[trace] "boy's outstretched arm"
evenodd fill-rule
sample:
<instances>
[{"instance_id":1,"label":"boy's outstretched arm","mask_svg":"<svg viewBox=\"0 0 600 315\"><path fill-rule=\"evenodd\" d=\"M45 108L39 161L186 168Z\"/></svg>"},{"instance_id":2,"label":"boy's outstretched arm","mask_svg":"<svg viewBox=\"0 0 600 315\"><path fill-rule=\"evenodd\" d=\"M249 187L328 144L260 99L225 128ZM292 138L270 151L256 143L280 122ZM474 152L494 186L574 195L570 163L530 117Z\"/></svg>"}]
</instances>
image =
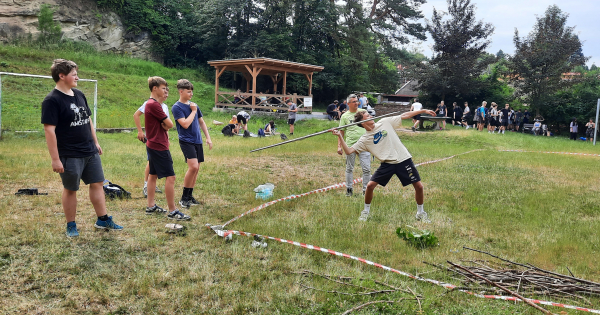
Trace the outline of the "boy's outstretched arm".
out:
<instances>
[{"instance_id":1,"label":"boy's outstretched arm","mask_svg":"<svg viewBox=\"0 0 600 315\"><path fill-rule=\"evenodd\" d=\"M430 110L421 110L417 111L411 111L401 114L401 119L408 119L420 114L424 114L424 113L428 114L432 116L436 116L436 114L434 111Z\"/></svg>"}]
</instances>

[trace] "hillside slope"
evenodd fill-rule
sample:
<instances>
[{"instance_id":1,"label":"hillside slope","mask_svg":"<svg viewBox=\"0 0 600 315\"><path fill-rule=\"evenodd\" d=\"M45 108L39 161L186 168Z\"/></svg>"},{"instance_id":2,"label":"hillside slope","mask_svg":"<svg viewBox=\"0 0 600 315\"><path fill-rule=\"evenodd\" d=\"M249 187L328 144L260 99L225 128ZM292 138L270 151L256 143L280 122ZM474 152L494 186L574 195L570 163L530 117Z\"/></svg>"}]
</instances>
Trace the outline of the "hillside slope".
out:
<instances>
[{"instance_id":1,"label":"hillside slope","mask_svg":"<svg viewBox=\"0 0 600 315\"><path fill-rule=\"evenodd\" d=\"M54 59L61 58L73 60L79 65L79 78L98 80L98 128L134 127L132 116L135 111L149 96L147 81L148 76L161 76L167 80L171 89L167 104L171 105L179 98L175 87L177 79L188 78L194 85L194 101L198 103L203 111L210 111L214 103L214 86L207 83L199 71L168 68L157 63L114 54L95 52L93 48L83 44L65 44L70 47L43 50L35 48L6 45L0 47L0 72L24 73L42 75L50 75L49 69ZM54 82L50 79L19 78L2 75L2 121L3 129L13 129L20 124L26 124L29 129L39 129L40 104L45 96L54 86ZM80 81L79 87L86 95L91 108L93 105L93 96L94 84Z\"/></svg>"}]
</instances>

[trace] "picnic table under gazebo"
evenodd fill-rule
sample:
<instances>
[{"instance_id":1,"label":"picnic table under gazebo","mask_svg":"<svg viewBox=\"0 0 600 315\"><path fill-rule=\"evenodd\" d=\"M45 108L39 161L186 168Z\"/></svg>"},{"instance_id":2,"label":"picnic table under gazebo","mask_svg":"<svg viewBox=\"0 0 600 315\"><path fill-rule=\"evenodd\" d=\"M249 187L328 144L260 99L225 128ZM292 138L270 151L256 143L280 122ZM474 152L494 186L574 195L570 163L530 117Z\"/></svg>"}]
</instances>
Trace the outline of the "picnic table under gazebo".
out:
<instances>
[{"instance_id":1,"label":"picnic table under gazebo","mask_svg":"<svg viewBox=\"0 0 600 315\"><path fill-rule=\"evenodd\" d=\"M299 106L299 112L312 112L312 87L313 73L322 71L324 67L269 58L245 58L243 59L217 60L208 62L209 65L214 67L216 71L215 84L215 107L222 107L244 108L254 110L259 109L276 111L281 110L280 106L284 104L287 99L290 99ZM246 80L246 91L238 94L238 92L225 92L219 90L219 78L225 71L239 72ZM296 73L303 74L308 82L308 95L286 94L287 73ZM265 75L270 77L273 83L273 92L281 91L281 94L265 94L257 93L256 89L257 79L258 75ZM281 82L281 90L279 88Z\"/></svg>"}]
</instances>

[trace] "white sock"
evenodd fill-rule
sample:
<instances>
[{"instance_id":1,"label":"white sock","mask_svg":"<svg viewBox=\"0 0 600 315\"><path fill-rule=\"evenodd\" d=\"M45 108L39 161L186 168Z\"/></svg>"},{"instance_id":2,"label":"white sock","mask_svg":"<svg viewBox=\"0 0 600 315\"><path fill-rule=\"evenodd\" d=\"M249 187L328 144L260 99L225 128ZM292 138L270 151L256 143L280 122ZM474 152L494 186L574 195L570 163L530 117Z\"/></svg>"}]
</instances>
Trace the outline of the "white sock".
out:
<instances>
[{"instance_id":1,"label":"white sock","mask_svg":"<svg viewBox=\"0 0 600 315\"><path fill-rule=\"evenodd\" d=\"M370 211L370 206L372 205L368 204L365 204L364 206L364 210L362 211L369 213Z\"/></svg>"},{"instance_id":2,"label":"white sock","mask_svg":"<svg viewBox=\"0 0 600 315\"><path fill-rule=\"evenodd\" d=\"M503 130L502 133L503 135L505 132L505 130Z\"/></svg>"},{"instance_id":3,"label":"white sock","mask_svg":"<svg viewBox=\"0 0 600 315\"><path fill-rule=\"evenodd\" d=\"M417 213L423 213L424 211L423 204L419 205L417 205Z\"/></svg>"},{"instance_id":4,"label":"white sock","mask_svg":"<svg viewBox=\"0 0 600 315\"><path fill-rule=\"evenodd\" d=\"M144 187L147 187L147 181L144 182Z\"/></svg>"}]
</instances>

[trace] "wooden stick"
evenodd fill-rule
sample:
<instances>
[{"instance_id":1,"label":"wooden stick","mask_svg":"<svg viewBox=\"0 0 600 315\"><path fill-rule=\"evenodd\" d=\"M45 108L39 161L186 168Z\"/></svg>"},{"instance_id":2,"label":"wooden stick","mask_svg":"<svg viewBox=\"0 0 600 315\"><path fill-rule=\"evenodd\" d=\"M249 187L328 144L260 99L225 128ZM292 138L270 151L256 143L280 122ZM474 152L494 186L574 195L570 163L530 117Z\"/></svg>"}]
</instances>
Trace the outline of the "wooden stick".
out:
<instances>
[{"instance_id":1,"label":"wooden stick","mask_svg":"<svg viewBox=\"0 0 600 315\"><path fill-rule=\"evenodd\" d=\"M379 116L353 123L329 129L301 137L294 139L285 141L275 144L255 149L249 152L254 152L286 144L315 136L326 133L330 132L333 130L337 130L360 124L369 121L385 117L398 115L403 113L400 111L395 112Z\"/></svg>"},{"instance_id":2,"label":"wooden stick","mask_svg":"<svg viewBox=\"0 0 600 315\"><path fill-rule=\"evenodd\" d=\"M497 284L491 281L484 277L478 275L461 266L451 263L453 262L447 261L449 264L455 267L463 270L471 274L476 277L481 279L494 286L499 288L504 291L520 299L531 306L545 314L552 314L552 313L541 307L531 302L525 298L520 295L509 290L500 285Z\"/></svg>"}]
</instances>

